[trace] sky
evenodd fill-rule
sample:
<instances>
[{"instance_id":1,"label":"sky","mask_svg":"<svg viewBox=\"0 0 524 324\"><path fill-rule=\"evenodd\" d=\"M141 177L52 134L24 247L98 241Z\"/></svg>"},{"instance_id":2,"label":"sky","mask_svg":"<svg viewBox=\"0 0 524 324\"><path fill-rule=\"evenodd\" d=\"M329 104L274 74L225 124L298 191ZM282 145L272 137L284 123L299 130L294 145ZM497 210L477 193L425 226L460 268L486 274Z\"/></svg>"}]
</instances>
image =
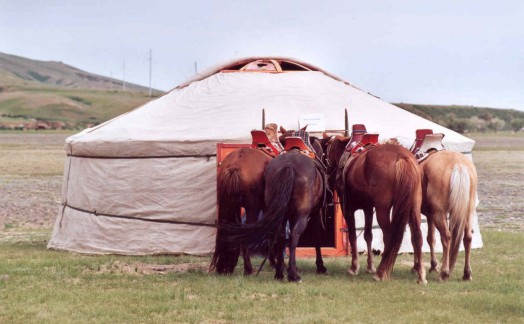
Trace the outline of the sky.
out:
<instances>
[{"instance_id":1,"label":"sky","mask_svg":"<svg viewBox=\"0 0 524 324\"><path fill-rule=\"evenodd\" d=\"M388 102L448 105L452 104L524 110L524 0L454 0L431 1L381 0L372 1L352 0L294 1L278 0L240 1L236 0L132 1L80 0L58 1L0 0L0 52L46 61L60 61L86 71L149 86L149 56L152 52L152 88L170 90L194 75L217 65L238 58L254 56L283 56L297 59L317 66Z\"/></svg>"}]
</instances>

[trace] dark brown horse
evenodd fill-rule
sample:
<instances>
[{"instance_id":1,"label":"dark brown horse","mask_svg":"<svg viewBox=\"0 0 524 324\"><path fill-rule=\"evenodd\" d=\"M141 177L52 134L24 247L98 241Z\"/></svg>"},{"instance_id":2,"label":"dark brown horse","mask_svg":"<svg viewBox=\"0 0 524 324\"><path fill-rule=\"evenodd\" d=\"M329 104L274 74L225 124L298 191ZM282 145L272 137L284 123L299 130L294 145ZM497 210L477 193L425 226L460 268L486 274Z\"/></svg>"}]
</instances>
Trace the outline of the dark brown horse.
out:
<instances>
[{"instance_id":1,"label":"dark brown horse","mask_svg":"<svg viewBox=\"0 0 524 324\"><path fill-rule=\"evenodd\" d=\"M242 225L224 224L221 230L225 233L224 237L228 242L235 243L241 242L251 246L267 240L274 242L276 251L281 251L285 248L286 224L289 220L289 261L287 275L289 281L300 281L301 279L297 272L296 263L296 249L301 234L306 228L310 216L316 217L322 205L324 190L324 180L323 175L313 160L297 150L293 150L287 153L282 154L271 160L265 171L265 208L263 218L255 223ZM277 261L275 278L281 280L284 276L283 253L277 253ZM317 262L317 272L325 272L325 268Z\"/></svg>"},{"instance_id":2,"label":"dark brown horse","mask_svg":"<svg viewBox=\"0 0 524 324\"><path fill-rule=\"evenodd\" d=\"M272 158L261 150L248 148L242 148L232 152L225 157L220 166L217 180L218 226L215 250L210 267L210 271L215 270L220 274L229 274L233 272L237 264L240 251L240 244L222 240L223 232L220 224L231 223L241 224L241 206L246 210L246 223L256 222L264 206L264 193L265 187L264 172L269 162ZM248 275L252 273L253 269L247 249L243 245L244 274Z\"/></svg>"},{"instance_id":3,"label":"dark brown horse","mask_svg":"<svg viewBox=\"0 0 524 324\"><path fill-rule=\"evenodd\" d=\"M465 260L463 280L472 280L471 274L470 255L472 236L472 219L475 211L477 183L477 176L474 163L461 153L449 151L440 151L432 154L419 164L422 171L422 190L423 194L422 213L427 216L428 226L428 242L431 252L431 271L437 271L438 263L434 252L435 238L434 234L436 226L440 234L443 248L442 263L440 273L440 280L447 280L453 269L457 258L461 240L463 239L465 251ZM449 226L447 218L449 212Z\"/></svg>"},{"instance_id":4,"label":"dark brown horse","mask_svg":"<svg viewBox=\"0 0 524 324\"><path fill-rule=\"evenodd\" d=\"M426 284L425 271L422 262L422 234L420 228L421 217L420 208L422 195L421 190L419 169L415 159L409 151L402 147L390 144L380 145L375 148L364 151L352 159L345 159L348 154L345 150L350 138L337 136L338 137L325 137L323 143L331 180L330 184L335 187L341 198L343 213L348 225L348 233L352 256L352 263L348 272L352 275L357 275L359 270L358 253L356 242L355 218L354 214L356 210L363 209L365 217L365 226L364 235L368 248L368 272L375 273L375 280L385 280L390 278L394 263L403 238L405 227L409 223L412 233L412 242L417 262L415 266L420 284ZM371 251L373 207L376 211L377 221L383 232L384 248L381 262L376 272L373 263L373 256Z\"/></svg>"}]
</instances>

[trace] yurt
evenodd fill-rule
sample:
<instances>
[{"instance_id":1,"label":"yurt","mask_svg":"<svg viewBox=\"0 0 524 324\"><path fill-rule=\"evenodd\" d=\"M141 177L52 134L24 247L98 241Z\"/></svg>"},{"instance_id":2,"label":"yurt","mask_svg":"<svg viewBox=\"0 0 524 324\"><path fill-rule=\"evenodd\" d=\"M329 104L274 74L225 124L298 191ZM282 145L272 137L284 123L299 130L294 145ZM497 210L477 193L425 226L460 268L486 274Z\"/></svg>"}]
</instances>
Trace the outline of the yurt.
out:
<instances>
[{"instance_id":1,"label":"yurt","mask_svg":"<svg viewBox=\"0 0 524 324\"><path fill-rule=\"evenodd\" d=\"M277 57L252 57L231 62L215 68L179 86L162 96L144 105L95 127L87 129L66 139L65 148L67 156L64 171L62 200L48 248L95 254L110 253L132 255L161 254L183 254L204 255L213 251L215 242L217 150L217 143L251 143L250 130L261 128L263 109L266 122L276 123L288 129L299 129L312 115L317 123L315 130L343 130L345 126L344 112L347 108L349 125L357 123L365 124L368 131L380 133L381 140L396 137L409 144L415 140L415 129L429 128L438 133L445 133L444 145L448 149L470 154L475 141L446 128L398 108L359 88L313 65L293 59ZM473 247L480 247L482 243L477 225ZM379 230L375 236L380 245L381 238ZM405 246L411 248L408 237Z\"/></svg>"}]
</instances>

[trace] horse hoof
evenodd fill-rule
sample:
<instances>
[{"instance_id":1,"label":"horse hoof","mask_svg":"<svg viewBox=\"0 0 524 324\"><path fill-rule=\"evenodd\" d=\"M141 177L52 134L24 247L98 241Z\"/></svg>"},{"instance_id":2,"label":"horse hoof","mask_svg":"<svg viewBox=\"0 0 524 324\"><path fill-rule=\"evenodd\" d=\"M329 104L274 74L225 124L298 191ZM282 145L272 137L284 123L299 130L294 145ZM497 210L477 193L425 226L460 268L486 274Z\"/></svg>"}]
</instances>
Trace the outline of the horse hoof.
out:
<instances>
[{"instance_id":1,"label":"horse hoof","mask_svg":"<svg viewBox=\"0 0 524 324\"><path fill-rule=\"evenodd\" d=\"M316 273L319 275L322 275L327 274L327 269L325 268L320 268L322 269L317 269Z\"/></svg>"},{"instance_id":2,"label":"horse hoof","mask_svg":"<svg viewBox=\"0 0 524 324\"><path fill-rule=\"evenodd\" d=\"M292 277L290 276L288 276L288 281L291 282L297 282L297 283L301 282L301 277L297 275Z\"/></svg>"},{"instance_id":3,"label":"horse hoof","mask_svg":"<svg viewBox=\"0 0 524 324\"><path fill-rule=\"evenodd\" d=\"M439 270L438 262L432 261L431 260L431 265L430 272L434 271L436 272L440 271Z\"/></svg>"},{"instance_id":4,"label":"horse hoof","mask_svg":"<svg viewBox=\"0 0 524 324\"><path fill-rule=\"evenodd\" d=\"M420 285L424 285L425 286L427 285L427 281L424 277L424 279L420 279L416 282Z\"/></svg>"},{"instance_id":5,"label":"horse hoof","mask_svg":"<svg viewBox=\"0 0 524 324\"><path fill-rule=\"evenodd\" d=\"M384 280L385 279L381 277L377 274L376 273L373 277L374 280L379 282Z\"/></svg>"},{"instance_id":6,"label":"horse hoof","mask_svg":"<svg viewBox=\"0 0 524 324\"><path fill-rule=\"evenodd\" d=\"M467 276L465 274L462 278L463 281L472 281L472 277L471 275Z\"/></svg>"},{"instance_id":7,"label":"horse hoof","mask_svg":"<svg viewBox=\"0 0 524 324\"><path fill-rule=\"evenodd\" d=\"M348 271L347 271L350 276L357 276L358 274L358 270L348 269Z\"/></svg>"},{"instance_id":8,"label":"horse hoof","mask_svg":"<svg viewBox=\"0 0 524 324\"><path fill-rule=\"evenodd\" d=\"M447 281L449 278L449 273L447 272L441 272L440 275L439 279L441 280L439 281Z\"/></svg>"},{"instance_id":9,"label":"horse hoof","mask_svg":"<svg viewBox=\"0 0 524 324\"><path fill-rule=\"evenodd\" d=\"M274 279L281 281L283 280L284 276L283 275L279 275L275 274Z\"/></svg>"},{"instance_id":10,"label":"horse hoof","mask_svg":"<svg viewBox=\"0 0 524 324\"><path fill-rule=\"evenodd\" d=\"M365 271L369 274L374 274L376 273L376 269L374 267L373 268L369 268Z\"/></svg>"}]
</instances>

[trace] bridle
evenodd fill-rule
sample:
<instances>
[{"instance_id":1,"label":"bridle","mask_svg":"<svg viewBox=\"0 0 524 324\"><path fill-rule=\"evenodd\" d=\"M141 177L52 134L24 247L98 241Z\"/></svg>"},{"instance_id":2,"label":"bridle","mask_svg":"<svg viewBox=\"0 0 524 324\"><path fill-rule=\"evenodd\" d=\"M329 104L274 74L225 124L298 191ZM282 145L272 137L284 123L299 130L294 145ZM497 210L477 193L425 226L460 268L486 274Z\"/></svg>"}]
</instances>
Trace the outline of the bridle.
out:
<instances>
[{"instance_id":1,"label":"bridle","mask_svg":"<svg viewBox=\"0 0 524 324\"><path fill-rule=\"evenodd\" d=\"M336 136L335 135L331 135L327 141L325 142L326 150L326 154L325 152L324 157L326 168L326 172L328 176L329 177L334 176L333 175L336 171L338 167L337 162L332 162L330 158L332 145L336 138Z\"/></svg>"}]
</instances>

